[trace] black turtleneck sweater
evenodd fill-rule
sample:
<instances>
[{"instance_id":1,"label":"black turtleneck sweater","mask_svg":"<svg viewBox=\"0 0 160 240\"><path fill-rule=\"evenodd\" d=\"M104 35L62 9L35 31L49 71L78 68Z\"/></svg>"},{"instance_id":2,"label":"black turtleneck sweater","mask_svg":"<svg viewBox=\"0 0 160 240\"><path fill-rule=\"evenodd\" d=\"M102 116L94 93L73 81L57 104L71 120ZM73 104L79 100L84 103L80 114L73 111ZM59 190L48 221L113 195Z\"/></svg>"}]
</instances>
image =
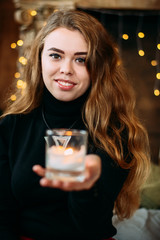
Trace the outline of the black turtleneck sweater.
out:
<instances>
[{"instance_id":1,"label":"black turtleneck sweater","mask_svg":"<svg viewBox=\"0 0 160 240\"><path fill-rule=\"evenodd\" d=\"M87 151L100 155L102 162L102 173L100 178L90 190L65 192L58 189L54 189L41 187L39 183L40 177L35 174L32 170L33 165L38 164L45 166L45 142L44 137L47 127L42 116L42 108L44 111L45 118L50 128L69 128L86 129L81 117L81 111L87 97L87 93L75 100L70 102L62 102L55 99L45 88L42 103L43 104L28 114L14 115L10 115L1 120L0 125L0 239L5 240L19 240L20 235L26 236L39 240L76 239L86 239L99 240L103 238L108 238L116 234L116 230L112 225L112 213L115 200L127 176L127 172L117 167L113 160L105 153L94 147L89 147Z\"/></svg>"}]
</instances>

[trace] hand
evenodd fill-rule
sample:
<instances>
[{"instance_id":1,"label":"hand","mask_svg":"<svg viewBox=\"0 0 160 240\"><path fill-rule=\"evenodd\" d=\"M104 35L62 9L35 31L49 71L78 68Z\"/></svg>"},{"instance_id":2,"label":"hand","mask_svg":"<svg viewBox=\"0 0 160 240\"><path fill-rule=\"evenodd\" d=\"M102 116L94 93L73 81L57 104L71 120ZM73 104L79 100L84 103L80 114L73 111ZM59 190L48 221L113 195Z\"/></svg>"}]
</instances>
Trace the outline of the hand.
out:
<instances>
[{"instance_id":1,"label":"hand","mask_svg":"<svg viewBox=\"0 0 160 240\"><path fill-rule=\"evenodd\" d=\"M98 179L100 177L101 171L101 161L100 157L94 154L90 154L86 156L86 161L85 178L83 182L71 181L65 181L54 179L52 180L45 178L45 175L46 169L42 167L39 165L34 165L33 167L33 171L37 174L43 178L40 181L40 185L44 187L58 188L65 191L82 190L86 190L91 188Z\"/></svg>"}]
</instances>

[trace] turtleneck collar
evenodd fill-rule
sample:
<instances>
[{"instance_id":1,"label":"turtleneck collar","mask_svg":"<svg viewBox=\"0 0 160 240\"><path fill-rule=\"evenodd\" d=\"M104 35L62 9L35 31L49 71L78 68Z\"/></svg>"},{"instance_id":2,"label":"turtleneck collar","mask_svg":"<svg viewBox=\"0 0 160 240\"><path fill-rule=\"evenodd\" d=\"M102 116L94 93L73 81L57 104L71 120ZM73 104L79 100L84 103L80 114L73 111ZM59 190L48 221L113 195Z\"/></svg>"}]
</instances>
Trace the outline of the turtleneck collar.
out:
<instances>
[{"instance_id":1,"label":"turtleneck collar","mask_svg":"<svg viewBox=\"0 0 160 240\"><path fill-rule=\"evenodd\" d=\"M44 117L47 124L46 126L50 128L70 128L85 129L85 127L82 118L82 109L87 99L90 89L87 90L83 95L76 99L72 101L66 102L58 100L48 91L46 87L44 89L43 101L42 103L42 107L43 119Z\"/></svg>"},{"instance_id":2,"label":"turtleneck collar","mask_svg":"<svg viewBox=\"0 0 160 240\"><path fill-rule=\"evenodd\" d=\"M63 117L71 115L73 116L81 114L82 108L87 98L89 93L89 89L81 96L75 100L66 102L58 100L50 93L46 87L44 89L44 94L43 101L45 112L46 114L53 115L57 117Z\"/></svg>"}]
</instances>

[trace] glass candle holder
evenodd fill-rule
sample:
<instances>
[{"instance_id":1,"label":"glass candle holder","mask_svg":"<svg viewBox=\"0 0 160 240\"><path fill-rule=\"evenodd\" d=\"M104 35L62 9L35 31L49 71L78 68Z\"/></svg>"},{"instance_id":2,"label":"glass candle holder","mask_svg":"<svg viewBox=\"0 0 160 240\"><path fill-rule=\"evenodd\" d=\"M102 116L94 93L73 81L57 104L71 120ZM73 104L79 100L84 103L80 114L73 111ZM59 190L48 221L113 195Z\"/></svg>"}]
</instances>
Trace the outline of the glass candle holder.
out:
<instances>
[{"instance_id":1,"label":"glass candle holder","mask_svg":"<svg viewBox=\"0 0 160 240\"><path fill-rule=\"evenodd\" d=\"M80 182L84 180L85 162L86 149L87 149L88 134L87 131L83 130L69 129L71 130L65 129L51 129L53 130L48 130L47 129L45 138L46 140L46 177L49 179L57 179L65 181L80 181Z\"/></svg>"}]
</instances>

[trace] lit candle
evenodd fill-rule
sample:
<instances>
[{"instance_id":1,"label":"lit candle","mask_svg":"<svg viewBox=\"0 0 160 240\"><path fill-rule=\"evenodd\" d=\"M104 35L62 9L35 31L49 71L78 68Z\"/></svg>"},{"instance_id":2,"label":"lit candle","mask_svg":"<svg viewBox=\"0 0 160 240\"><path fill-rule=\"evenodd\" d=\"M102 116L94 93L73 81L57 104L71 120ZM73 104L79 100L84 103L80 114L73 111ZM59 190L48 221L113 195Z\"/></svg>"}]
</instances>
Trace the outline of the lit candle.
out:
<instances>
[{"instance_id":1,"label":"lit candle","mask_svg":"<svg viewBox=\"0 0 160 240\"><path fill-rule=\"evenodd\" d=\"M75 150L74 148L68 147L70 148L65 148L62 146L52 146L52 147L48 149L48 154L47 152L48 158L48 162L47 167L54 168L52 169L70 170L74 171L80 164L81 163L83 162L85 154L85 147L83 146L82 145L80 150Z\"/></svg>"}]
</instances>

